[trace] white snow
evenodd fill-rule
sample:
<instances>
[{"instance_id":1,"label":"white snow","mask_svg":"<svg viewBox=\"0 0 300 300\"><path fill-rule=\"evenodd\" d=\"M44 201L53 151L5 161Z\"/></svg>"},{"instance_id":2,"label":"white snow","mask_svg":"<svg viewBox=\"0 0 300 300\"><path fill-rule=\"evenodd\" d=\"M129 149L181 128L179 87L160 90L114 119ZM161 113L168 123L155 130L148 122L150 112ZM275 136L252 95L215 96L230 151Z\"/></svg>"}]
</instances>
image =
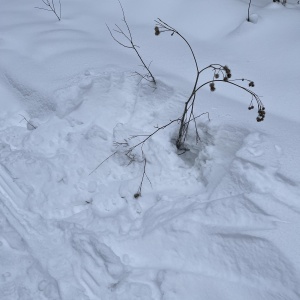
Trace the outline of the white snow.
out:
<instances>
[{"instance_id":1,"label":"white snow","mask_svg":"<svg viewBox=\"0 0 300 300\"><path fill-rule=\"evenodd\" d=\"M103 0L61 0L62 18L59 22L53 13L35 8L44 6L42 1L0 0L0 300L7 300L238 300L300 300L300 84L300 39L300 5L291 0L285 6L268 0L252 0L250 22L246 21L249 1L239 0L142 1L123 0L122 5L135 42L157 81L157 86L133 75L134 71L143 72L135 52L120 46L111 37L106 26L123 25L119 1ZM133 152L136 161L131 162L125 154L125 143L134 146L160 126L180 117L195 80L196 70L188 47L178 36L165 33L154 36L155 18L160 18L175 28L190 42L201 69L212 63L229 65L233 78L248 78L256 82L253 90L260 96L266 108L266 119L260 123L256 122L256 110L247 111L252 96L234 87L217 83L214 94L206 86L198 92L194 114L209 113L196 120L201 141L197 143L193 123L186 142L189 152L179 153L174 143L179 126L176 122L155 134ZM135 199L143 174L146 156L146 169L140 197ZM199 80L211 79L210 71Z\"/></svg>"}]
</instances>

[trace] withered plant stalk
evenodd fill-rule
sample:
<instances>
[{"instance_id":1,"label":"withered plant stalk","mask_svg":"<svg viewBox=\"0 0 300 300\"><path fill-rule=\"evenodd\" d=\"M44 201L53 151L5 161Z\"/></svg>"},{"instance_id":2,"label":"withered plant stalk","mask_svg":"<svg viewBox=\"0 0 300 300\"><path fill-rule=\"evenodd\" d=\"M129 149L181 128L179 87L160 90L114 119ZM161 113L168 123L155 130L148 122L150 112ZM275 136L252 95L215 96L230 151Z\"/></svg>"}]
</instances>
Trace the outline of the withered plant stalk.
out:
<instances>
[{"instance_id":1,"label":"withered plant stalk","mask_svg":"<svg viewBox=\"0 0 300 300\"><path fill-rule=\"evenodd\" d=\"M126 34L124 31L119 25L115 24L115 29L112 30L125 38L126 41L127 39L128 44L125 43L116 38L109 26L106 23L107 29L108 29L111 36L118 44L124 47L129 49L133 49L136 54L141 62L142 63L142 67L146 70L146 74L142 74L138 72L134 72L135 74L140 76L141 78L153 83L155 85L156 85L156 81L151 71L150 72L150 67L151 63L147 66L143 59L138 50L139 46L136 45L133 41L133 39L131 31L125 16L125 13L122 5L120 1L118 0L119 3L121 8L123 17L122 21L124 22L127 32Z\"/></svg>"},{"instance_id":2,"label":"withered plant stalk","mask_svg":"<svg viewBox=\"0 0 300 300\"><path fill-rule=\"evenodd\" d=\"M258 95L248 88L236 83L238 81L244 81L248 82L248 87L254 87L254 82L245 78L232 80L231 77L231 71L226 65L216 64L212 64L200 70L195 54L191 46L184 36L180 34L177 30L166 23L160 19L156 19L155 35L159 35L165 32L170 32L172 37L175 34L179 36L187 45L192 55L196 69L196 75L194 83L193 88L189 97L185 103L184 109L182 115L180 119L180 125L178 134L176 144L177 149L183 150L185 149L184 144L187 136L190 123L192 120L196 123L196 119L194 113L194 106L196 99L197 92L202 88L209 84L211 92L216 90L215 83L219 82L229 84L244 90L252 96L251 103L250 101L249 109L253 109L253 98L257 102L258 110L257 122L263 121L265 114L265 109ZM214 75L212 80L207 81L199 85L199 81L201 73L209 69L212 70ZM196 135L196 141L199 141L200 138L198 133L196 124L195 123Z\"/></svg>"}]
</instances>

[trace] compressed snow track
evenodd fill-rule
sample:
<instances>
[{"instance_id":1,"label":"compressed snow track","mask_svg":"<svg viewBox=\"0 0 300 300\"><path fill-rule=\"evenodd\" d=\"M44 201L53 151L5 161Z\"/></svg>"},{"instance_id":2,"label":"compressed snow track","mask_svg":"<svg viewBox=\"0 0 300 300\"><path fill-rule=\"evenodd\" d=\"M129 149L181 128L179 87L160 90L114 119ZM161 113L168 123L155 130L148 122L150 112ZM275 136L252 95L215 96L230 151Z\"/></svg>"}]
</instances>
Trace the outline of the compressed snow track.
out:
<instances>
[{"instance_id":1,"label":"compressed snow track","mask_svg":"<svg viewBox=\"0 0 300 300\"><path fill-rule=\"evenodd\" d=\"M120 166L121 157L112 159L92 176L88 176L88 168L92 169L104 155L98 152L100 148L107 154L113 138L118 141L128 137L127 131L137 133L136 124L151 124L155 118L164 118L157 107L176 112L176 107L164 96L165 102L154 104L159 95L174 97L170 88L161 83L154 92L113 70L113 73L88 73L73 79L68 87L54 92L61 104L57 114L41 121L35 130L14 126L12 130L5 128L1 132L10 139L2 139L0 176L1 198L1 260L6 261L1 266L1 299L10 300L48 299L75 300L114 299L183 299L187 293L192 300L203 294L208 299L230 299L242 294L244 299L297 299L300 295L297 272L289 259L282 251L276 235L285 235L285 242L290 243L294 236L288 233L286 217L278 212L283 211L294 224L298 218L299 184L280 172L281 148L270 143L264 134L239 127L235 124L200 123L198 129L202 137L201 145L194 145L193 139L187 141L191 146L190 152L177 156L171 143L158 136L156 143L149 141L144 150L151 163L147 170L154 186L145 186L144 196L137 202L132 196L139 181L140 165ZM125 89L136 97L135 102L125 101L121 104L123 124L105 127L109 119L103 114L97 122L85 119L96 93L104 105L114 105L112 101L119 98ZM140 115L135 112L142 110L143 100L153 114ZM186 182L186 189L178 189L178 183ZM55 128L56 124L65 125L59 133ZM170 154L164 158L162 147ZM288 205L282 195L289 196ZM172 127L165 134L172 136ZM59 199L70 199L65 204ZM166 172L170 167L172 163L172 173ZM34 206L42 200L43 206ZM272 153L270 160L265 156Z\"/></svg>"}]
</instances>

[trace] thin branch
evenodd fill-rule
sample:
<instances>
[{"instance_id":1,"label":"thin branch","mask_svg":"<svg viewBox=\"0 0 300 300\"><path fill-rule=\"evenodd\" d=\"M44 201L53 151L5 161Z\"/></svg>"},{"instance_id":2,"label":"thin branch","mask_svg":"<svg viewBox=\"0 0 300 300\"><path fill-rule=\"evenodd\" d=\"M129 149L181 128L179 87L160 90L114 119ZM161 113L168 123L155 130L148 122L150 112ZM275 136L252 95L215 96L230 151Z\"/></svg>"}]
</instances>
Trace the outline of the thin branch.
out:
<instances>
[{"instance_id":1,"label":"thin branch","mask_svg":"<svg viewBox=\"0 0 300 300\"><path fill-rule=\"evenodd\" d=\"M36 7L35 8L37 9L49 11L53 11L52 10L44 8Z\"/></svg>"},{"instance_id":2,"label":"thin branch","mask_svg":"<svg viewBox=\"0 0 300 300\"><path fill-rule=\"evenodd\" d=\"M111 36L117 43L126 48L134 48L132 46L128 46L122 43L113 36L115 35L113 35L111 30L107 24L106 25L106 26L109 31ZM115 30L116 32L121 33L123 32L119 32Z\"/></svg>"},{"instance_id":3,"label":"thin branch","mask_svg":"<svg viewBox=\"0 0 300 300\"><path fill-rule=\"evenodd\" d=\"M105 162L117 153L117 151L116 151L113 153L105 159L93 170L88 174L91 175L93 173Z\"/></svg>"},{"instance_id":4,"label":"thin branch","mask_svg":"<svg viewBox=\"0 0 300 300\"><path fill-rule=\"evenodd\" d=\"M133 41L133 39L132 34L125 15L124 9L120 1L118 0L120 7L122 12L123 18L122 20L125 25L127 33L124 32L119 25L115 24L115 27L118 29L113 29L114 31L124 37L129 43L130 44L126 44L115 37L110 28L106 23L106 25L113 40L117 42L120 45L124 47L129 49L133 49L136 54L141 62L143 67L143 68L147 70L147 74L144 76L142 76L142 79L146 79L156 85L156 81L151 71L150 70L150 63L148 67L137 49L140 48ZM138 72L135 73L139 74Z\"/></svg>"},{"instance_id":5,"label":"thin branch","mask_svg":"<svg viewBox=\"0 0 300 300\"><path fill-rule=\"evenodd\" d=\"M20 121L20 122L24 120L35 129L37 128L37 127L27 120L27 118L21 114L19 114L22 118L23 116L23 120Z\"/></svg>"},{"instance_id":6,"label":"thin branch","mask_svg":"<svg viewBox=\"0 0 300 300\"><path fill-rule=\"evenodd\" d=\"M52 11L60 22L61 19L61 2L62 1L58 0L59 4L59 13L57 13L55 5L54 0L51 0L51 4L49 1L50 0L42 0L43 4L47 7L49 8L38 7L34 7L37 9L49 11Z\"/></svg>"}]
</instances>

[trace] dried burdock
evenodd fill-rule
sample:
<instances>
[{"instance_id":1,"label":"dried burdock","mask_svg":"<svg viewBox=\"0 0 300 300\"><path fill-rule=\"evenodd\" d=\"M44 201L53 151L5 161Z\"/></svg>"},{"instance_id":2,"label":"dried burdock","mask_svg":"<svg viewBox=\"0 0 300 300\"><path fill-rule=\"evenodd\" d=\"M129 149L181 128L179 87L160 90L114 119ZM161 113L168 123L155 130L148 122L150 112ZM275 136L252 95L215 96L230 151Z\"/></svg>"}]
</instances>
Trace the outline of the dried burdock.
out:
<instances>
[{"instance_id":1,"label":"dried burdock","mask_svg":"<svg viewBox=\"0 0 300 300\"><path fill-rule=\"evenodd\" d=\"M141 195L140 193L135 193L134 196L135 199L137 199L142 196Z\"/></svg>"},{"instance_id":2,"label":"dried burdock","mask_svg":"<svg viewBox=\"0 0 300 300\"><path fill-rule=\"evenodd\" d=\"M259 110L258 112L259 116L264 117L265 115L265 111L263 110Z\"/></svg>"},{"instance_id":3,"label":"dried burdock","mask_svg":"<svg viewBox=\"0 0 300 300\"><path fill-rule=\"evenodd\" d=\"M225 65L223 68L227 75L231 73L231 71L228 67L228 66Z\"/></svg>"},{"instance_id":4,"label":"dried burdock","mask_svg":"<svg viewBox=\"0 0 300 300\"><path fill-rule=\"evenodd\" d=\"M159 35L160 33L159 27L157 26L156 25L154 29L155 31L155 35Z\"/></svg>"},{"instance_id":5,"label":"dried burdock","mask_svg":"<svg viewBox=\"0 0 300 300\"><path fill-rule=\"evenodd\" d=\"M216 90L214 82L211 82L210 85L209 83L210 89L212 92Z\"/></svg>"},{"instance_id":6,"label":"dried burdock","mask_svg":"<svg viewBox=\"0 0 300 300\"><path fill-rule=\"evenodd\" d=\"M178 136L176 142L177 149L182 150L186 149L184 143L188 133L189 125L191 121L195 122L195 110L194 106L196 99L197 92L206 85L209 85L211 91L215 91L215 82L224 82L226 83L244 90L252 96L252 100L254 99L257 103L259 110L262 110L263 106L261 101L258 95L246 87L241 85L236 82L246 80L249 84L250 88L254 86L254 82L246 79L231 79L232 75L230 68L226 65L212 64L202 69L200 69L194 52L191 46L187 40L177 30L166 23L160 19L156 19L156 25L160 33L167 32L171 33L171 36L177 35L185 42L189 49L192 55L196 69L196 76L194 85L190 95L185 104L184 108L183 113L180 119L180 124ZM200 78L200 74L208 69L212 69L214 73L214 77L213 80L210 80L203 83L199 83ZM260 113L258 117L259 121L264 120L264 114ZM196 140L199 140L197 129L197 125L195 124L195 128L196 132ZM251 111L254 107L251 102L248 108ZM222 78L219 79L219 74L222 74Z\"/></svg>"}]
</instances>

